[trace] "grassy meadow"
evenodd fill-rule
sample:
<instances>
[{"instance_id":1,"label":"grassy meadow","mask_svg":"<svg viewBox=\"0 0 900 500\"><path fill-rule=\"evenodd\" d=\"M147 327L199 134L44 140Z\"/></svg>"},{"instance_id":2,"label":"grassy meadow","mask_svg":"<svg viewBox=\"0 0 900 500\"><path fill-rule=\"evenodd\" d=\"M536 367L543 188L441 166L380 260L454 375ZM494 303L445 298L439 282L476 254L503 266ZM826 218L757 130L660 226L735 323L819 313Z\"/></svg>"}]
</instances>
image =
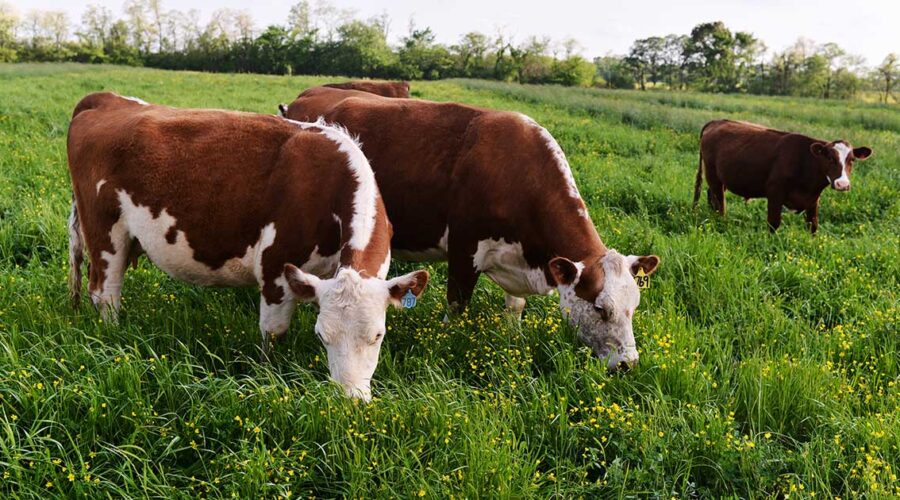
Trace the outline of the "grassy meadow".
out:
<instances>
[{"instance_id":1,"label":"grassy meadow","mask_svg":"<svg viewBox=\"0 0 900 500\"><path fill-rule=\"evenodd\" d=\"M534 87L479 81L412 82L414 96L525 112L546 126L563 146L603 242L621 252L659 255L663 261L633 320L641 364L628 374L610 375L563 323L554 297L531 298L521 324L503 315L503 293L483 277L468 312L444 324L446 266L434 265L431 285L415 310L388 312L388 331L368 406L346 399L327 379L325 352L313 333L314 310L300 306L285 342L277 345L274 363L258 365L258 293L254 290L206 289L175 282L143 259L138 269L127 271L120 325L103 324L88 303L74 313L67 299L67 219L71 197L65 147L68 120L75 103L88 92L110 90L173 106L226 108L269 113L307 87L331 78L182 73L130 68L71 65L0 65L0 498L215 497L246 498L331 497L519 498L732 497L900 497L900 106L805 99ZM727 220L706 207L691 208L700 126L710 118L733 117L872 147L875 156L855 167L852 192L823 192L818 236L808 234L802 215L788 214L777 235L767 233L764 199L747 203L729 194ZM414 266L394 263L392 276Z\"/></svg>"}]
</instances>

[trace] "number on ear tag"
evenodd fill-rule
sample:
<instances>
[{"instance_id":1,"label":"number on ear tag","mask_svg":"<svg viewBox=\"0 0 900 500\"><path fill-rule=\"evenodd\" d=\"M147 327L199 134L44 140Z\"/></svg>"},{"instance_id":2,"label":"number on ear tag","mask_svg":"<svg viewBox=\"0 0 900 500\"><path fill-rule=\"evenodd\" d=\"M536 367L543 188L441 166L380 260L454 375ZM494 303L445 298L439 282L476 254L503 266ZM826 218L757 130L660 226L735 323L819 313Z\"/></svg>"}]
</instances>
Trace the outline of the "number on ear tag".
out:
<instances>
[{"instance_id":1,"label":"number on ear tag","mask_svg":"<svg viewBox=\"0 0 900 500\"><path fill-rule=\"evenodd\" d=\"M417 302L417 298L413 293L410 288L401 300L401 306L406 309L413 308Z\"/></svg>"},{"instance_id":2,"label":"number on ear tag","mask_svg":"<svg viewBox=\"0 0 900 500\"><path fill-rule=\"evenodd\" d=\"M644 272L643 268L640 268L635 276L635 280L638 286L641 290L650 288L650 277Z\"/></svg>"}]
</instances>

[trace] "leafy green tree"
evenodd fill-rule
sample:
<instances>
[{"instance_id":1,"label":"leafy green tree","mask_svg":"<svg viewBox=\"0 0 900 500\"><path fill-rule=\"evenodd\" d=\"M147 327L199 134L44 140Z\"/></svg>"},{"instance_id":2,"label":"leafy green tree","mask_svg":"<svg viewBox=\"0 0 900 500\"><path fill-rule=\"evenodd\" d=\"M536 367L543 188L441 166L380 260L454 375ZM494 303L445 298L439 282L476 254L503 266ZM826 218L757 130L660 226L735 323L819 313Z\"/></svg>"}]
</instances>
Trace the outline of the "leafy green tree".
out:
<instances>
[{"instance_id":1,"label":"leafy green tree","mask_svg":"<svg viewBox=\"0 0 900 500\"><path fill-rule=\"evenodd\" d=\"M686 52L690 58L690 64L701 89L718 92L727 92L736 90L736 77L734 55L734 37L729 29L723 23L719 22L703 23L693 28L686 45Z\"/></svg>"},{"instance_id":2,"label":"leafy green tree","mask_svg":"<svg viewBox=\"0 0 900 500\"><path fill-rule=\"evenodd\" d=\"M635 82L630 69L621 57L608 55L601 57L595 58L593 62L596 68L596 74L598 78L598 84L607 88L630 89L634 88Z\"/></svg>"},{"instance_id":3,"label":"leafy green tree","mask_svg":"<svg viewBox=\"0 0 900 500\"><path fill-rule=\"evenodd\" d=\"M18 56L16 40L16 28L19 23L19 17L12 5L5 2L0 2L0 62L11 62L16 61Z\"/></svg>"}]
</instances>

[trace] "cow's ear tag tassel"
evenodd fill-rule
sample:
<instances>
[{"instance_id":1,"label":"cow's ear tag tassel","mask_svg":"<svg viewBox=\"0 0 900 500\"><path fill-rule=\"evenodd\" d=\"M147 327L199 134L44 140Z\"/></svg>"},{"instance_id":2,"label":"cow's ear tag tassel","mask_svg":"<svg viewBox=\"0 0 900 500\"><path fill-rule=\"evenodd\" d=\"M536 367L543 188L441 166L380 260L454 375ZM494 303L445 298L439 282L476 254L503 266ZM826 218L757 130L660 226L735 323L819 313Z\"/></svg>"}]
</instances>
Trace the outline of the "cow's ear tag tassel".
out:
<instances>
[{"instance_id":1,"label":"cow's ear tag tassel","mask_svg":"<svg viewBox=\"0 0 900 500\"><path fill-rule=\"evenodd\" d=\"M638 272L636 273L635 278L636 283L641 290L648 289L650 288L650 277L644 272L643 268L639 268Z\"/></svg>"},{"instance_id":2,"label":"cow's ear tag tassel","mask_svg":"<svg viewBox=\"0 0 900 500\"><path fill-rule=\"evenodd\" d=\"M402 297L401 302L401 306L406 309L409 309L415 307L417 300L416 296L413 293L411 289L408 289L407 293Z\"/></svg>"}]
</instances>

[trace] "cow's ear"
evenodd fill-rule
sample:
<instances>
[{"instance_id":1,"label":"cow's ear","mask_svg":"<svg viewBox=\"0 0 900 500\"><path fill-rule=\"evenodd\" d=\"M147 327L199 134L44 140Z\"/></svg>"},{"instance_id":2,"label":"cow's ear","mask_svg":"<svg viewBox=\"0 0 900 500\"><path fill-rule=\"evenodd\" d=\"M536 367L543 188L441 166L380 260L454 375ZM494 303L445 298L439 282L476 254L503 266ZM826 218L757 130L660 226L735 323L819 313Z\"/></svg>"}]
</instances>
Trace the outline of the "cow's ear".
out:
<instances>
[{"instance_id":1,"label":"cow's ear","mask_svg":"<svg viewBox=\"0 0 900 500\"><path fill-rule=\"evenodd\" d=\"M284 274L291 291L296 300L303 302L316 302L317 298L316 289L321 286L321 281L318 277L302 271L292 264L286 264L284 268Z\"/></svg>"},{"instance_id":2,"label":"cow's ear","mask_svg":"<svg viewBox=\"0 0 900 500\"><path fill-rule=\"evenodd\" d=\"M825 157L830 156L830 152L828 147L824 143L816 142L810 145L810 150L813 155Z\"/></svg>"},{"instance_id":3,"label":"cow's ear","mask_svg":"<svg viewBox=\"0 0 900 500\"><path fill-rule=\"evenodd\" d=\"M655 272L660 262L659 257L655 255L643 256L632 256L627 256L627 261L632 275L637 275L638 271L642 269L647 276Z\"/></svg>"},{"instance_id":4,"label":"cow's ear","mask_svg":"<svg viewBox=\"0 0 900 500\"><path fill-rule=\"evenodd\" d=\"M279 114L282 118L287 116L287 105L283 104L278 104Z\"/></svg>"},{"instance_id":5,"label":"cow's ear","mask_svg":"<svg viewBox=\"0 0 900 500\"><path fill-rule=\"evenodd\" d=\"M583 269L583 265L572 261L563 257L555 257L549 263L549 270L556 283L556 286L571 285L577 281Z\"/></svg>"},{"instance_id":6,"label":"cow's ear","mask_svg":"<svg viewBox=\"0 0 900 500\"><path fill-rule=\"evenodd\" d=\"M868 158L872 154L872 150L867 147L854 148L853 153L855 160L864 160Z\"/></svg>"},{"instance_id":7,"label":"cow's ear","mask_svg":"<svg viewBox=\"0 0 900 500\"><path fill-rule=\"evenodd\" d=\"M396 307L400 307L403 296L410 291L418 298L421 296L427 286L430 276L428 272L424 270L419 270L387 281L390 302Z\"/></svg>"}]
</instances>

